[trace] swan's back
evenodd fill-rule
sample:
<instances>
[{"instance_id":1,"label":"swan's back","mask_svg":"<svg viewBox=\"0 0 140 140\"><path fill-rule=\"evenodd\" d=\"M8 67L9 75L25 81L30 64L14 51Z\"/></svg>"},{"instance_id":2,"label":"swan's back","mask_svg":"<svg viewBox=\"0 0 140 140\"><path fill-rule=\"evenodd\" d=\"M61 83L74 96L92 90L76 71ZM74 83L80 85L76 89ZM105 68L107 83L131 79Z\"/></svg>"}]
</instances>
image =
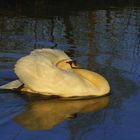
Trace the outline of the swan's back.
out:
<instances>
[{"instance_id":1,"label":"swan's back","mask_svg":"<svg viewBox=\"0 0 140 140\"><path fill-rule=\"evenodd\" d=\"M37 56L44 56L44 57L49 59L47 60L50 60L55 66L56 64L56 63L62 60L68 59L66 60L71 60L69 56L68 55L67 56L65 52L57 49L50 49L46 48L44 49L37 49L33 51L32 51L30 55Z\"/></svg>"},{"instance_id":2,"label":"swan's back","mask_svg":"<svg viewBox=\"0 0 140 140\"><path fill-rule=\"evenodd\" d=\"M57 95L65 97L71 96L75 96L79 95L84 96L91 95L91 92L96 92L96 87L89 82L82 78L71 70L63 70L59 68L58 68L53 64L57 62L57 60L61 61L61 59L70 59L67 55L62 52L58 50L55 50L55 51L43 49L42 51L38 50L34 51L29 55L22 58L18 61L17 62L15 66L15 72L19 78L25 85L25 86L33 91L38 92L42 94L50 94Z\"/></svg>"}]
</instances>

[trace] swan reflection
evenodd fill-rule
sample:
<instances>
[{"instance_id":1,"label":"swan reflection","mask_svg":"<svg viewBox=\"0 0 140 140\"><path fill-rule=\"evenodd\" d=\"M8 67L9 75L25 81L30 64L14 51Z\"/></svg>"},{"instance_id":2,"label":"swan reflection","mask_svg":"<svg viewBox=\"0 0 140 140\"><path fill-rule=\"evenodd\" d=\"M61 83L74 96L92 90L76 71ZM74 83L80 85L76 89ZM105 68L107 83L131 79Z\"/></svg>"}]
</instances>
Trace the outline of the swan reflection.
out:
<instances>
[{"instance_id":1,"label":"swan reflection","mask_svg":"<svg viewBox=\"0 0 140 140\"><path fill-rule=\"evenodd\" d=\"M50 129L52 128L59 123L65 120L65 119L69 119L77 113L83 113L88 112L97 111L107 106L109 102L109 97L105 96L107 97L93 98L95 99L77 100L68 100L56 99L46 100L34 101L29 104L28 103L27 109L26 111L17 116L14 120L14 121L18 123L24 127L31 130L35 130Z\"/></svg>"}]
</instances>

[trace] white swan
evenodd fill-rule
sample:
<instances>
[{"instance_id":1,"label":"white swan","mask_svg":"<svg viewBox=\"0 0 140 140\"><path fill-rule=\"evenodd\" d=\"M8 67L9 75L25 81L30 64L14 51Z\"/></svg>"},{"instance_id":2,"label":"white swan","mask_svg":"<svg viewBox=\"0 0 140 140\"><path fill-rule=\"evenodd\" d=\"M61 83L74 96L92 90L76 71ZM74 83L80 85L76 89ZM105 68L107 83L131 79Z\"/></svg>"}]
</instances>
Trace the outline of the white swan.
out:
<instances>
[{"instance_id":1,"label":"white swan","mask_svg":"<svg viewBox=\"0 0 140 140\"><path fill-rule=\"evenodd\" d=\"M59 50L53 49L38 49L33 51L32 51L30 55L25 56L18 60L15 66L15 72L19 79L2 86L0 86L0 89L18 89L22 91L34 93L39 93L45 95L55 95L64 97L83 96L90 96L92 95L97 96L101 96L106 94L110 91L110 87L106 79L100 75L94 72L79 68L64 52Z\"/></svg>"}]
</instances>

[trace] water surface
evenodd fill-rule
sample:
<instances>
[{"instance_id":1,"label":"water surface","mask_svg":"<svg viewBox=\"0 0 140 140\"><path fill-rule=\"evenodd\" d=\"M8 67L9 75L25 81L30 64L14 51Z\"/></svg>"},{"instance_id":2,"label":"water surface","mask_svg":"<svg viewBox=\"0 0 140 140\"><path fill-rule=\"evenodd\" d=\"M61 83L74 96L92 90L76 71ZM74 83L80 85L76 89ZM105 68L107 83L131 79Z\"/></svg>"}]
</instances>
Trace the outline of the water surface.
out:
<instances>
[{"instance_id":1,"label":"water surface","mask_svg":"<svg viewBox=\"0 0 140 140\"><path fill-rule=\"evenodd\" d=\"M19 58L28 54L31 50L39 48L56 48L64 50L66 53L78 62L85 68L96 71L104 76L109 82L111 86L111 91L110 96L106 98L76 101L62 101L58 99L48 100L41 99L37 100L30 97L26 97L18 93L5 91L0 91L0 139L5 140L40 140L44 139L53 140L58 140L58 138L62 140L120 140L124 139L131 140L140 140L140 125L139 121L140 115L139 103L140 93L140 20L140 6L132 2L128 3L122 2L122 6L119 2L114 4L111 3L103 4L94 3L90 4L82 4L71 2L67 4L63 2L59 3L55 1L48 1L48 5L44 4L44 1L36 1L34 2L28 2L20 3L16 2L2 3L0 13L0 85L4 84L17 78L13 71L14 65ZM55 108L55 103L58 106Z\"/></svg>"}]
</instances>

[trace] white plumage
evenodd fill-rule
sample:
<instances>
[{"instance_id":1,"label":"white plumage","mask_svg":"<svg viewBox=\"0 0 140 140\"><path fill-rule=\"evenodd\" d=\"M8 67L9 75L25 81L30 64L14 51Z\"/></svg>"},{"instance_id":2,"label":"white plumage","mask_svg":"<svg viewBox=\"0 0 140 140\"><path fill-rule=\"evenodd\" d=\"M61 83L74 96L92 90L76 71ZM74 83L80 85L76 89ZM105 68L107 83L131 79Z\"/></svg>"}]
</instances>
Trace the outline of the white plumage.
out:
<instances>
[{"instance_id":1,"label":"white plumage","mask_svg":"<svg viewBox=\"0 0 140 140\"><path fill-rule=\"evenodd\" d=\"M15 72L16 74L19 78L19 80L13 82L0 87L2 89L13 89L18 88L23 82L24 86L21 90L23 91L35 93L39 93L45 95L54 95L66 97L77 96L87 96L91 95L100 96L108 93L110 89L109 86L108 82L100 75L96 73L86 70L77 68L77 66L73 63L70 65L71 60L64 52L59 50L45 49L39 49L31 52L31 54L24 57L18 60L15 66ZM70 67L73 65L75 67Z\"/></svg>"}]
</instances>

